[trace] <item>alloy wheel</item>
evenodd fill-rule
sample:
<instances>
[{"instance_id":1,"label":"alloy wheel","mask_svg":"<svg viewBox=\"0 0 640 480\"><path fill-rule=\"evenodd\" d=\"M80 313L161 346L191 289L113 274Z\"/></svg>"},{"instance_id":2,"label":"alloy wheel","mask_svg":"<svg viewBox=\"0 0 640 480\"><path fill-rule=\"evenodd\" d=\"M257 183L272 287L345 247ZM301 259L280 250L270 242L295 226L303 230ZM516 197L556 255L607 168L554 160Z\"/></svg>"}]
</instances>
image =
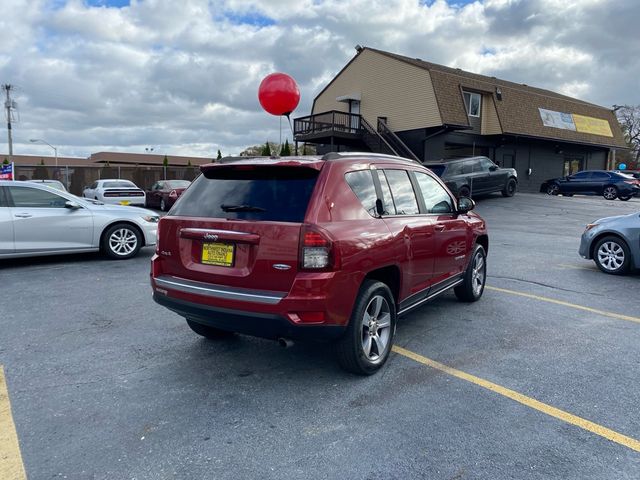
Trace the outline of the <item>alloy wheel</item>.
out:
<instances>
[{"instance_id":1,"label":"alloy wheel","mask_svg":"<svg viewBox=\"0 0 640 480\"><path fill-rule=\"evenodd\" d=\"M472 284L473 292L475 296L479 296L486 280L486 265L484 257L482 252L478 251L475 256L473 261L472 270Z\"/></svg>"},{"instance_id":2,"label":"alloy wheel","mask_svg":"<svg viewBox=\"0 0 640 480\"><path fill-rule=\"evenodd\" d=\"M362 319L361 330L362 347L365 355L370 361L377 361L385 352L391 336L391 310L386 298L381 295L375 295L369 302L366 308Z\"/></svg>"},{"instance_id":3,"label":"alloy wheel","mask_svg":"<svg viewBox=\"0 0 640 480\"><path fill-rule=\"evenodd\" d=\"M559 192L559 186L556 184L552 184L547 187L547 194L552 195L557 195Z\"/></svg>"},{"instance_id":4,"label":"alloy wheel","mask_svg":"<svg viewBox=\"0 0 640 480\"><path fill-rule=\"evenodd\" d=\"M123 256L131 254L136 248L138 243L138 239L135 233L131 229L125 228L121 228L116 230L110 235L108 244L112 252L119 256Z\"/></svg>"},{"instance_id":5,"label":"alloy wheel","mask_svg":"<svg viewBox=\"0 0 640 480\"><path fill-rule=\"evenodd\" d=\"M617 191L615 187L606 187L603 192L603 195L605 199L612 200L616 198L617 196Z\"/></svg>"},{"instance_id":6,"label":"alloy wheel","mask_svg":"<svg viewBox=\"0 0 640 480\"><path fill-rule=\"evenodd\" d=\"M623 249L617 242L609 241L601 244L597 252L599 262L603 268L609 271L615 271L621 268L625 260L625 254Z\"/></svg>"}]
</instances>

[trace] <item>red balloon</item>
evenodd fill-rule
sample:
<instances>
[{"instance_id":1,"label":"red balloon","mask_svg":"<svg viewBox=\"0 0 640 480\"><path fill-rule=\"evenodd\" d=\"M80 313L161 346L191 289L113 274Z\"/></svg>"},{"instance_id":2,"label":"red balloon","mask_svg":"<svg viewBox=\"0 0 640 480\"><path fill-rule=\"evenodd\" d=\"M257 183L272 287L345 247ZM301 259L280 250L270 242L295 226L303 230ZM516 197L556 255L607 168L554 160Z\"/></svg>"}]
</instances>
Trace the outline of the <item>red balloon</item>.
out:
<instances>
[{"instance_id":1,"label":"red balloon","mask_svg":"<svg viewBox=\"0 0 640 480\"><path fill-rule=\"evenodd\" d=\"M298 105L300 98L300 93L297 85L294 79L288 75L283 73L274 73L265 77L260 84L258 92L258 96L260 103L264 110L273 115L279 116L282 115L289 115Z\"/></svg>"}]
</instances>

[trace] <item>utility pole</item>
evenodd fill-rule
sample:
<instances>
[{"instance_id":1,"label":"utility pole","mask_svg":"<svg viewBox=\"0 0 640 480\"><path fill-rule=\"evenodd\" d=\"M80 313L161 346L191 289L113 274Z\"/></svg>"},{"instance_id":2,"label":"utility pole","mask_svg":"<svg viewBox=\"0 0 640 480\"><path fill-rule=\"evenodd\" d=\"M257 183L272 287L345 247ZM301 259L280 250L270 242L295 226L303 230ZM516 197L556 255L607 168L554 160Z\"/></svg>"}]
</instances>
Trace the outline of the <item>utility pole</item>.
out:
<instances>
[{"instance_id":1,"label":"utility pole","mask_svg":"<svg viewBox=\"0 0 640 480\"><path fill-rule=\"evenodd\" d=\"M9 162L11 162L13 153L12 142L12 134L11 115L11 111L14 105L10 97L10 91L12 90L13 86L9 84L5 84L1 86L6 91L6 98L5 105L7 120L8 138L9 158Z\"/></svg>"}]
</instances>

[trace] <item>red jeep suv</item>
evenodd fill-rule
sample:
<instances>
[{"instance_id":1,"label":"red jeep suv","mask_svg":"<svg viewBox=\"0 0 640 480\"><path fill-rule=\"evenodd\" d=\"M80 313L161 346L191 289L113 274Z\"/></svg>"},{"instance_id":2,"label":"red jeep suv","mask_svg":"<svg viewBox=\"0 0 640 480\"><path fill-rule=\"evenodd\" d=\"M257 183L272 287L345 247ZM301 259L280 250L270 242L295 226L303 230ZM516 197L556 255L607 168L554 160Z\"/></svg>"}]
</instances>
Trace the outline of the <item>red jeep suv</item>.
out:
<instances>
[{"instance_id":1,"label":"red jeep suv","mask_svg":"<svg viewBox=\"0 0 640 480\"><path fill-rule=\"evenodd\" d=\"M321 157L245 158L201 166L202 173L159 223L157 249L150 267L154 301L183 316L193 331L212 340L235 332L278 340L285 345L296 339L333 339L339 362L346 370L361 374L372 374L386 362L393 344L397 318L452 287L460 300L471 302L480 299L485 286L488 239L485 221L470 211L475 205L469 198L456 199L439 178L419 163L398 157L365 153L331 153Z\"/></svg>"}]
</instances>

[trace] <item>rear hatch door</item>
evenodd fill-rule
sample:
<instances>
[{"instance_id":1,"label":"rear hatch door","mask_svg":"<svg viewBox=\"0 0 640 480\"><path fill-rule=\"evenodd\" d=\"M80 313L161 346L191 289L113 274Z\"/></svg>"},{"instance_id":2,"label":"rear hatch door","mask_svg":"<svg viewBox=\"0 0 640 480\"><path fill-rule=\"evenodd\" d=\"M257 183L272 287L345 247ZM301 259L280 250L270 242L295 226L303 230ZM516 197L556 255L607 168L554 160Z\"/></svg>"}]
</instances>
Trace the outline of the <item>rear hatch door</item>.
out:
<instances>
[{"instance_id":1,"label":"rear hatch door","mask_svg":"<svg viewBox=\"0 0 640 480\"><path fill-rule=\"evenodd\" d=\"M285 292L289 291L298 270L299 236L311 195L319 173L319 168L288 164L256 165L223 165L207 167L182 196L170 213L161 220L159 246L162 258L162 273L191 280L232 287Z\"/></svg>"}]
</instances>

